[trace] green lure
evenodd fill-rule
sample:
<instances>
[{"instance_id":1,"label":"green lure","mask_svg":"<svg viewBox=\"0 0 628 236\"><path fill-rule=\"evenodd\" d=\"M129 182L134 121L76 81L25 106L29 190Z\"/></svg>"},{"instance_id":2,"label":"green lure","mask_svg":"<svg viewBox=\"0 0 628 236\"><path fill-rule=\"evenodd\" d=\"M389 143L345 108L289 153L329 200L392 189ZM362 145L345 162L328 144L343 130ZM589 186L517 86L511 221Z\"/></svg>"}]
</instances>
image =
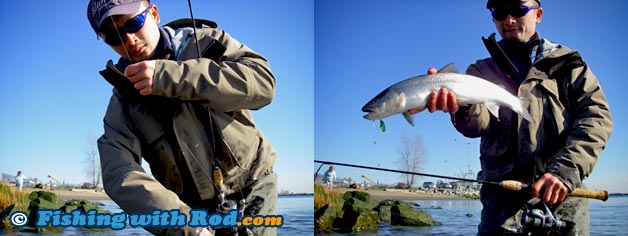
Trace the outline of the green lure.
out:
<instances>
[{"instance_id":1,"label":"green lure","mask_svg":"<svg viewBox=\"0 0 628 236\"><path fill-rule=\"evenodd\" d=\"M386 127L383 121L381 119L380 121L380 125L379 126L382 132L385 132L386 131Z\"/></svg>"}]
</instances>

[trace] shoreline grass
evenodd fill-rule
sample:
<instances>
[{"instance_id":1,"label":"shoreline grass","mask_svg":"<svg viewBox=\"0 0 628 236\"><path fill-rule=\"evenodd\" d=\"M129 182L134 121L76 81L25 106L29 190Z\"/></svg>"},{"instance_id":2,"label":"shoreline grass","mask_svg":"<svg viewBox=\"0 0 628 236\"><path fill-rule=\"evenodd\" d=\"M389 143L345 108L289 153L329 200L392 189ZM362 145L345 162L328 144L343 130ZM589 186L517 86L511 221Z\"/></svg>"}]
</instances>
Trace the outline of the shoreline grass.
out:
<instances>
[{"instance_id":1,"label":"shoreline grass","mask_svg":"<svg viewBox=\"0 0 628 236\"><path fill-rule=\"evenodd\" d=\"M344 202L342 195L339 191L334 189L330 190L329 191L325 185L319 183L315 183L314 188L314 209L315 211L326 205L328 205L336 211L340 211Z\"/></svg>"}]
</instances>

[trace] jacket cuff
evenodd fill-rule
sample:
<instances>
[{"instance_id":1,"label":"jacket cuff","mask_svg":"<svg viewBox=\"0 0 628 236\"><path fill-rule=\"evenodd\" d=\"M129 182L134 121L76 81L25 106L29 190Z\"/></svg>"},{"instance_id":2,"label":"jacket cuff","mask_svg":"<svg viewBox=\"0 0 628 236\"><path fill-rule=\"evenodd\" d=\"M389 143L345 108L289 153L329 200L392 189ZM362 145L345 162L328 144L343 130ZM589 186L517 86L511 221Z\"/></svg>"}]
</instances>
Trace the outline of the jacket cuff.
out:
<instances>
[{"instance_id":1,"label":"jacket cuff","mask_svg":"<svg viewBox=\"0 0 628 236\"><path fill-rule=\"evenodd\" d=\"M548 172L558 178L568 189L570 193L577 187L581 185L580 175L578 169L573 167L568 167L560 164L554 163L549 168Z\"/></svg>"}]
</instances>

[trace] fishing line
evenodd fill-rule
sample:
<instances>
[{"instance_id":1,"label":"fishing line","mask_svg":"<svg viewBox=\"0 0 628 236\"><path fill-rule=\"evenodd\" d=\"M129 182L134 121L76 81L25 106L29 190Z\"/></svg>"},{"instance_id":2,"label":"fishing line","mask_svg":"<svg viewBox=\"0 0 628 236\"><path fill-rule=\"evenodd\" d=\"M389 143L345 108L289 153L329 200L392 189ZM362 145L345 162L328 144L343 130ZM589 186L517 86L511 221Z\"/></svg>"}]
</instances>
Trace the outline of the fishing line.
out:
<instances>
[{"instance_id":1,"label":"fishing line","mask_svg":"<svg viewBox=\"0 0 628 236\"><path fill-rule=\"evenodd\" d=\"M375 122L373 119L372 124L372 129L373 143L375 146L376 142L375 129Z\"/></svg>"},{"instance_id":2,"label":"fishing line","mask_svg":"<svg viewBox=\"0 0 628 236\"><path fill-rule=\"evenodd\" d=\"M187 0L190 14L190 17L192 22L194 38L197 51L197 55L199 59L202 57L197 35L196 24L195 19L193 15L193 10L191 2L191 0ZM211 112L211 107L208 107L208 112L210 127L211 139L212 145L212 149L214 156L214 160L217 162L214 164L218 166L216 151L216 147L215 140L216 138L214 134L214 129ZM238 183L238 188L240 193L243 200L246 201L242 190L242 186ZM234 158L230 158L230 159L232 166L234 166L233 159Z\"/></svg>"},{"instance_id":3,"label":"fishing line","mask_svg":"<svg viewBox=\"0 0 628 236\"><path fill-rule=\"evenodd\" d=\"M202 170L212 183L214 186L218 188L217 184L213 181L213 176L212 178L209 174L210 172L205 169L198 159L187 145L185 142L181 142L187 150L191 155L198 165L198 167Z\"/></svg>"},{"instance_id":4,"label":"fishing line","mask_svg":"<svg viewBox=\"0 0 628 236\"><path fill-rule=\"evenodd\" d=\"M116 23L113 18L113 14L108 17L110 18L115 30L116 30L117 37L119 38L122 43L123 48L127 56L127 59L131 62L128 64L133 64L133 61L128 50L125 45L123 36L121 35L119 31ZM111 9L108 4L107 7L109 12Z\"/></svg>"}]
</instances>

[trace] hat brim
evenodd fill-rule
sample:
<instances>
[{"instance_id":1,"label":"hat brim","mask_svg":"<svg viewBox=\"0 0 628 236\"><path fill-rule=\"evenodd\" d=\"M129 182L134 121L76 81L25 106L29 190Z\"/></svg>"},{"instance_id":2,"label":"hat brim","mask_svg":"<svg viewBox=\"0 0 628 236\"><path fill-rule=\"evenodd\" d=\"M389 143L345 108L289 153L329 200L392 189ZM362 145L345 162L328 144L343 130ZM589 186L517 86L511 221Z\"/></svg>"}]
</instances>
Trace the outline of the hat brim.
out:
<instances>
[{"instance_id":1,"label":"hat brim","mask_svg":"<svg viewBox=\"0 0 628 236\"><path fill-rule=\"evenodd\" d=\"M108 10L106 14L102 16L99 23L98 24L98 30L96 31L99 31L101 27L103 22L108 18L115 15L126 15L138 13L141 9L144 1L137 1L132 3L131 3L114 7Z\"/></svg>"},{"instance_id":2,"label":"hat brim","mask_svg":"<svg viewBox=\"0 0 628 236\"><path fill-rule=\"evenodd\" d=\"M487 9L490 9L496 6L496 5L506 3L506 2L511 3L524 3L532 0L509 0L504 1L494 0L488 0L486 6ZM539 5L540 7L540 0L535 0Z\"/></svg>"}]
</instances>

